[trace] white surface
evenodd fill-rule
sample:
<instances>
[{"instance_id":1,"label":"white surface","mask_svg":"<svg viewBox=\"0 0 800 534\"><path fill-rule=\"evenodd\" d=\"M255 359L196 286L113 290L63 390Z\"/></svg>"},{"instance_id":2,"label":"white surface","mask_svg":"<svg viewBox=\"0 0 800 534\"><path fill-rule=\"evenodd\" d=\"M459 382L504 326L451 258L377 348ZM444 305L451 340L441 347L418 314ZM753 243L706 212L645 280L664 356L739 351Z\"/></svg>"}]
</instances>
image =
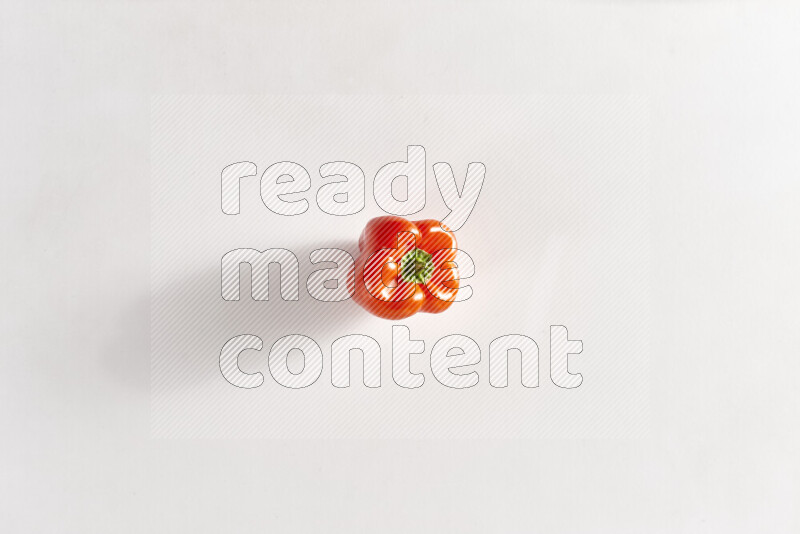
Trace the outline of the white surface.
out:
<instances>
[{"instance_id":1,"label":"white surface","mask_svg":"<svg viewBox=\"0 0 800 534\"><path fill-rule=\"evenodd\" d=\"M0 382L0 516L7 531L110 532L326 531L595 532L795 532L800 530L799 395L796 388L798 332L798 219L800 111L798 7L796 3L540 3L527 7L496 4L347 4L327 7L305 4L6 3L0 23L2 150L5 177L1 196L4 296ZM653 339L651 357L652 437L646 440L410 441L161 441L149 439L148 255L149 247L149 104L153 93L642 93L652 101Z\"/></svg>"},{"instance_id":2,"label":"white surface","mask_svg":"<svg viewBox=\"0 0 800 534\"><path fill-rule=\"evenodd\" d=\"M151 380L153 435L159 437L454 438L625 438L646 436L649 425L650 251L649 106L646 98L627 95L574 96L342 96L179 96L158 96L153 103L151 246ZM462 184L469 161L480 161L487 169L480 196L466 224L456 232L459 245L475 262L475 274L463 282L472 286L473 296L438 315L418 314L401 321L387 321L363 312L354 302L319 302L308 296L305 282L311 273L310 249L339 246L357 256L357 239L368 220L385 214L373 198L374 175L385 163L406 158L409 142L425 147L426 188L424 206L412 219L442 219L448 213L430 166L448 160ZM278 295L277 269L273 269L269 301L254 301L250 294L250 268L244 268L238 302L226 301L220 296L221 259L228 251L245 247L261 250L284 247L299 259L299 300L283 301ZM356 162L366 175L366 209L350 216L332 216L320 210L315 200L322 163L337 158ZM273 379L267 363L271 347L281 336L306 335L320 346L324 362L320 378L301 391L282 388ZM382 388L373 391L362 386L361 355L354 356L350 374L356 386L344 391L331 385L330 347L335 339L356 333L369 336L382 345ZM311 199L307 212L285 217L268 210L260 197L260 176L272 162L290 159L310 172L310 191L287 197ZM468 369L480 379L469 391L444 388L431 374L430 355L436 341L450 334L466 335L479 345L481 361ZM519 355L510 356L508 389L489 385L490 342L507 334L525 335L538 343L539 388L522 388ZM237 364L248 373L266 373L266 382L254 391L236 388L221 377L220 351L227 341L242 334L260 336L263 349L241 353ZM571 339L583 341L583 351L569 357L569 370L586 378L579 388L559 388L551 378L550 325L566 325ZM392 325L404 325L426 350L403 364L423 376L423 384L413 391L397 386L393 377ZM240 179L240 214L227 216L220 208L220 176L222 168L245 158L258 165L253 177ZM302 356L296 351L292 358L302 370Z\"/></svg>"}]
</instances>

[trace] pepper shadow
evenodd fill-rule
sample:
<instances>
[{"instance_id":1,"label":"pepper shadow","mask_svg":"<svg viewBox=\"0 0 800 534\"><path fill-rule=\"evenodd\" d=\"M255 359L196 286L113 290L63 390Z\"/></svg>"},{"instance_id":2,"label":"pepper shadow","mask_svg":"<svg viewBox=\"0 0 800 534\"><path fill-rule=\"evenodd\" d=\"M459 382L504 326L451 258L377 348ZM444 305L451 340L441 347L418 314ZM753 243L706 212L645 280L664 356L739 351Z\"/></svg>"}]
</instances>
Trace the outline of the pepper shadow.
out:
<instances>
[{"instance_id":1,"label":"pepper shadow","mask_svg":"<svg viewBox=\"0 0 800 534\"><path fill-rule=\"evenodd\" d=\"M247 372L268 372L266 365L269 348L278 338L292 334L308 335L321 346L327 367L331 340L351 333L365 312L351 299L338 302L321 302L309 295L306 283L310 273L336 265L327 263L312 264L309 258L310 252L322 248L337 248L347 251L355 260L358 249L356 242L327 242L304 246L292 250L299 260L299 300L285 302L280 295L279 268L270 265L269 301L252 300L250 268L240 268L240 301L226 301L222 298L220 264L188 274L160 287L151 286L151 291L123 306L117 321L118 327L111 346L106 348L103 365L111 379L120 386L147 392L158 379L158 390L202 386L211 382L226 383L219 369L219 354L226 341L238 335L248 334L260 336L264 344L261 351L244 351L240 358L240 367ZM297 356L290 356L289 365L293 372L297 367ZM323 368L323 375L331 371Z\"/></svg>"}]
</instances>

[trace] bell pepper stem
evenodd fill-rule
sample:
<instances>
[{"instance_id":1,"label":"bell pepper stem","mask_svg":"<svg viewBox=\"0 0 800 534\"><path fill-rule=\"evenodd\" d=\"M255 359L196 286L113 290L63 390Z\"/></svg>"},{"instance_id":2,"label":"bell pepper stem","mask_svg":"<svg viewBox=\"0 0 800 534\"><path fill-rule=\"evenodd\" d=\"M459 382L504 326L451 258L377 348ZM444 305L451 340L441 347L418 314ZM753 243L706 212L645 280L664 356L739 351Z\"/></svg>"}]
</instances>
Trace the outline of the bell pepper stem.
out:
<instances>
[{"instance_id":1,"label":"bell pepper stem","mask_svg":"<svg viewBox=\"0 0 800 534\"><path fill-rule=\"evenodd\" d=\"M427 283L433 274L434 266L432 260L432 255L420 249L415 248L404 255L401 260L400 273L402 279L407 282L419 283L423 284Z\"/></svg>"}]
</instances>

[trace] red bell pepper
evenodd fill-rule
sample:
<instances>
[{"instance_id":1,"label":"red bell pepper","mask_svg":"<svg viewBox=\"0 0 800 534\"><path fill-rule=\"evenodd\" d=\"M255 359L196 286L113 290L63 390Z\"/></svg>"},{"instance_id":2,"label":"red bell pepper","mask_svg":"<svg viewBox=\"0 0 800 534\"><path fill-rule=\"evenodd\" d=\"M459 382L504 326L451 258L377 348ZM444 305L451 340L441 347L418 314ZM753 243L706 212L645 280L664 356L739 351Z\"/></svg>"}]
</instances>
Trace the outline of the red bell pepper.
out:
<instances>
[{"instance_id":1,"label":"red bell pepper","mask_svg":"<svg viewBox=\"0 0 800 534\"><path fill-rule=\"evenodd\" d=\"M394 320L408 317L418 312L439 313L450 307L456 296L459 287L457 267L454 262L457 251L457 242L453 233L437 220L424 220L412 222L397 216L384 216L369 220L359 239L359 256L355 263L354 300L365 309L376 316Z\"/></svg>"}]
</instances>

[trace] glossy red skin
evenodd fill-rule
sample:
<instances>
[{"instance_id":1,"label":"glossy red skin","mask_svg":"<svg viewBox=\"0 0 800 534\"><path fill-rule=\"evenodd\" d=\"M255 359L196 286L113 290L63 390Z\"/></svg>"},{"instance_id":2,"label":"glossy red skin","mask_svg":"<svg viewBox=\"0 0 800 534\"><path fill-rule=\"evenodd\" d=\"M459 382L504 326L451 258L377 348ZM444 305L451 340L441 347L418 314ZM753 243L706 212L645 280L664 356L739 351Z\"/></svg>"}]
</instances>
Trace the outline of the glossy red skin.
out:
<instances>
[{"instance_id":1,"label":"glossy red skin","mask_svg":"<svg viewBox=\"0 0 800 534\"><path fill-rule=\"evenodd\" d=\"M457 244L454 234L434 220L409 221L403 218L394 216L386 216L370 219L359 239L359 256L355 262L355 275L354 300L373 315L392 320L403 319L418 312L439 313L450 307L458 290L458 273L453 262L456 254ZM401 258L415 246L424 251L434 255L434 274L426 285L403 281L397 275ZM398 234L411 233L413 240L405 234L398 242ZM369 266L368 277L364 277L365 264ZM376 265L382 268L378 277Z\"/></svg>"}]
</instances>

